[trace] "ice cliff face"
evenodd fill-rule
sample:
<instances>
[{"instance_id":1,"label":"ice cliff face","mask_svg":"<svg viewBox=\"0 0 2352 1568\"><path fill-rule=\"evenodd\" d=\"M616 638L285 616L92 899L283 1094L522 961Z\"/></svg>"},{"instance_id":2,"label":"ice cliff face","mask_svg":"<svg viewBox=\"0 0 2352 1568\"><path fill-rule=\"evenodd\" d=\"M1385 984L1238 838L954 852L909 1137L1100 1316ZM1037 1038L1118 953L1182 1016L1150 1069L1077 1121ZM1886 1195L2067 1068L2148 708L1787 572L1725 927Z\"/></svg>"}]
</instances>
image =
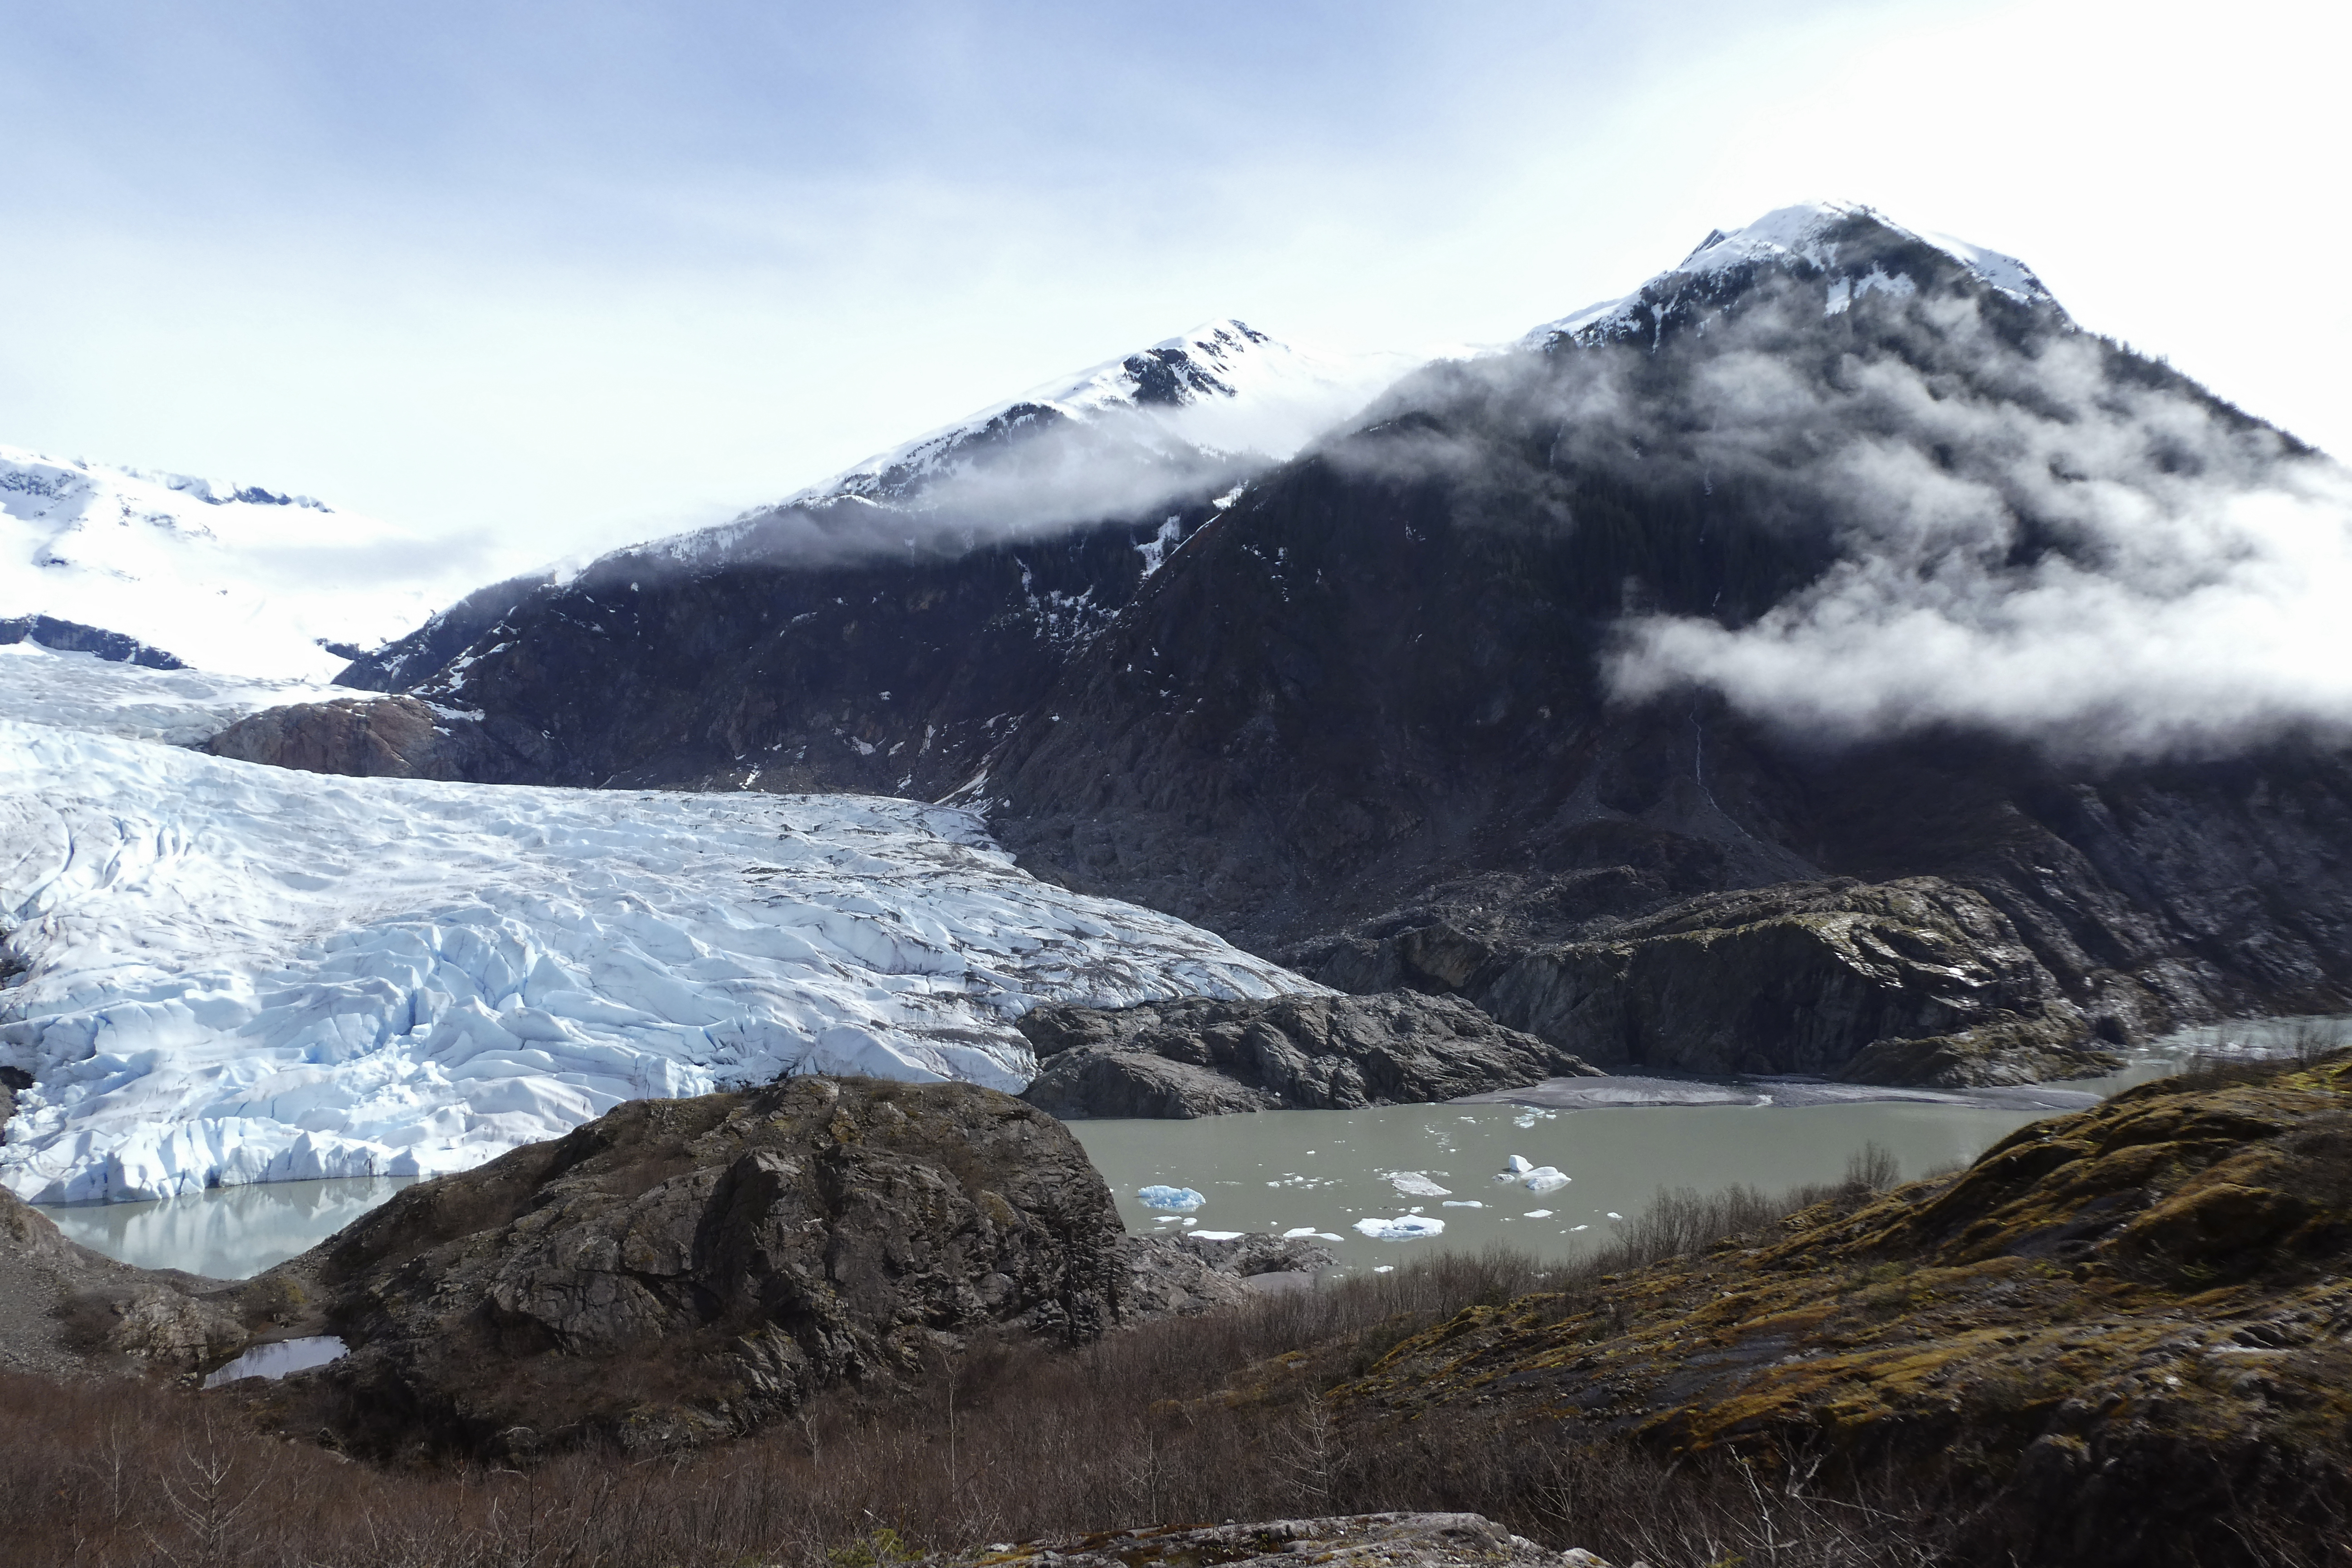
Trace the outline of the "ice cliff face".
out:
<instances>
[{"instance_id":1,"label":"ice cliff face","mask_svg":"<svg viewBox=\"0 0 2352 1568\"><path fill-rule=\"evenodd\" d=\"M40 615L121 634L204 668L247 678L327 680L349 660L320 643L368 647L400 634L466 586L463 565L437 566L416 537L390 524L259 487L64 459L0 446L0 620Z\"/></svg>"},{"instance_id":2,"label":"ice cliff face","mask_svg":"<svg viewBox=\"0 0 2352 1568\"><path fill-rule=\"evenodd\" d=\"M1262 996L1315 987L1177 920L1040 884L1015 868L971 814L894 799L586 792L327 777L224 761L100 730L168 732L175 674L99 663L88 656L33 653L0 660L0 919L16 980L0 994L0 1062L32 1073L0 1148L0 1183L33 1201L130 1200L249 1181L450 1172L570 1129L634 1097L689 1095L797 1069L1020 1088L1034 1063L1012 1020L1042 999L1114 1005L1186 994Z\"/></svg>"}]
</instances>

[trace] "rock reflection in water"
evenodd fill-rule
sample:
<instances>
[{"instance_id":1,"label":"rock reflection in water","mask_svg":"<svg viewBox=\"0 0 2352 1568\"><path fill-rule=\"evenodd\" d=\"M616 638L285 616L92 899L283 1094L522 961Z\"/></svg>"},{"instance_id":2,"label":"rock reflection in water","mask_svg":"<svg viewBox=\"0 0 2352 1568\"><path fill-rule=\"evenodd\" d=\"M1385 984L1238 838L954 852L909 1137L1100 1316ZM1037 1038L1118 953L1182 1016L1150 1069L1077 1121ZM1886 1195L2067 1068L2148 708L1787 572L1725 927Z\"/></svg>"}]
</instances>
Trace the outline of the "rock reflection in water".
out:
<instances>
[{"instance_id":1,"label":"rock reflection in water","mask_svg":"<svg viewBox=\"0 0 2352 1568\"><path fill-rule=\"evenodd\" d=\"M43 1207L41 1211L70 1239L114 1258L143 1268L177 1268L213 1279L242 1279L306 1250L388 1199L416 1178L386 1177L243 1184L158 1202Z\"/></svg>"},{"instance_id":2,"label":"rock reflection in water","mask_svg":"<svg viewBox=\"0 0 2352 1568\"><path fill-rule=\"evenodd\" d=\"M333 1336L317 1336L277 1342L253 1347L205 1377L203 1387L211 1388L246 1378L274 1379L330 1363L348 1352L343 1340Z\"/></svg>"}]
</instances>

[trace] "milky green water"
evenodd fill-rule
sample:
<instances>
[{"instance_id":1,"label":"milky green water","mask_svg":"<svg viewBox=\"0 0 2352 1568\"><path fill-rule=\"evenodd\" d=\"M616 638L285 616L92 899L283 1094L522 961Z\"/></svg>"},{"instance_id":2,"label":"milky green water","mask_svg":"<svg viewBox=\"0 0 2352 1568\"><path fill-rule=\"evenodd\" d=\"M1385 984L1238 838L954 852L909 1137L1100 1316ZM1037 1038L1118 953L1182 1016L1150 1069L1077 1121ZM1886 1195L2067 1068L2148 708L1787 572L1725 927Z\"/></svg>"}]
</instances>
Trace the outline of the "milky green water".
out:
<instances>
[{"instance_id":1,"label":"milky green water","mask_svg":"<svg viewBox=\"0 0 2352 1568\"><path fill-rule=\"evenodd\" d=\"M1312 1230L1351 1268L1384 1267L1442 1247L1509 1247L1545 1258L1567 1258L1593 1245L1666 1188L1717 1189L1738 1182L1769 1192L1842 1176L1848 1160L1872 1142L1891 1152L1906 1177L1969 1161L2000 1136L2049 1112L1893 1101L1813 1106L1653 1106L1543 1111L1495 1104L1386 1107L1349 1111L1274 1111L1185 1121L1095 1121L1069 1124L1109 1184L1130 1231ZM127 1262L225 1279L246 1278L307 1249L389 1198L408 1178L245 1184L163 1202L43 1208L70 1238ZM2158 1046L2120 1075L2062 1086L2105 1094L2174 1069L2182 1055L2234 1042L2275 1048L2311 1021L2288 1019L2186 1032ZM1513 1153L1571 1178L1559 1190L1538 1194L1493 1180ZM1386 1241L1360 1234L1358 1223L1413 1215L1444 1222L1440 1236ZM1136 1193L1155 1183L1195 1189L1207 1201L1184 1215L1166 1216L1143 1205ZM1447 1190L1443 1195L1400 1191L1396 1178L1408 1174Z\"/></svg>"},{"instance_id":2,"label":"milky green water","mask_svg":"<svg viewBox=\"0 0 2352 1568\"><path fill-rule=\"evenodd\" d=\"M1741 1183L1769 1192L1843 1176L1848 1159L1874 1141L1892 1152L1907 1176L1967 1161L2040 1112L1880 1102L1813 1107L1676 1106L1535 1111L1505 1105L1398 1106L1348 1111L1288 1110L1178 1121L1102 1121L1070 1124L1117 1197L1129 1231L1312 1231L1350 1268L1389 1266L1442 1247L1470 1249L1500 1244L1548 1258L1570 1257L1603 1241L1620 1222L1638 1215L1664 1187L1709 1191ZM1391 1241L1362 1235L1359 1223L1412 1215L1443 1221L1440 1237ZM1496 1179L1512 1154L1567 1174L1568 1185L1543 1193ZM1152 1184L1194 1189L1208 1201L1180 1217L1150 1210L1136 1194ZM1399 1190L1398 1177L1446 1189L1444 1195Z\"/></svg>"}]
</instances>

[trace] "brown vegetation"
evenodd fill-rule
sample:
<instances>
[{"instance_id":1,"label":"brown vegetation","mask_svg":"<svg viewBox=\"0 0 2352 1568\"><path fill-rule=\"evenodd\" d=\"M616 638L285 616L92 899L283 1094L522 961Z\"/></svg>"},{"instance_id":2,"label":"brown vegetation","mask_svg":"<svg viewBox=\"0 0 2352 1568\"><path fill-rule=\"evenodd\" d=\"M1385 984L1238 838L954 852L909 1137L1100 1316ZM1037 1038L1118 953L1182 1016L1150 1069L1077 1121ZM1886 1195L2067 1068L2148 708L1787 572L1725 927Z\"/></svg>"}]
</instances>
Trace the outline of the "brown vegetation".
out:
<instances>
[{"instance_id":1,"label":"brown vegetation","mask_svg":"<svg viewBox=\"0 0 2352 1568\"><path fill-rule=\"evenodd\" d=\"M1265 1299L1241 1311L1150 1323L1072 1351L1006 1335L940 1361L928 1383L871 1397L846 1391L750 1438L647 1460L601 1447L521 1467L383 1468L274 1433L300 1429L318 1385L304 1379L208 1395L148 1384L0 1379L11 1435L0 1452L0 1565L75 1563L427 1568L455 1565L783 1563L865 1568L925 1552L1126 1525L1406 1509L1477 1510L1553 1546L1581 1545L1618 1562L1706 1564L1746 1552L1794 1566L1929 1560L1924 1551L1885 1556L1890 1501L1884 1487L1870 1509L1738 1468L1678 1466L1623 1447L1529 1444L1483 1418L1431 1421L1402 1442L1365 1443L1320 1394L1367 1372L1411 1334L1472 1307L1634 1266L1688 1236L1786 1212L1787 1205L1739 1192L1666 1202L1608 1256L1568 1270L1504 1254L1437 1256L1419 1266ZM1798 1204L1833 1197L1823 1189L1792 1194Z\"/></svg>"},{"instance_id":2,"label":"brown vegetation","mask_svg":"<svg viewBox=\"0 0 2352 1568\"><path fill-rule=\"evenodd\" d=\"M2345 1460L2351 1366L2337 1212L2347 1192L2350 1060L2290 1065L2264 1082L2145 1086L2095 1111L2028 1128L1964 1172L1882 1193L1893 1173L1866 1155L1843 1183L1770 1199L1750 1191L1666 1194L1607 1252L1566 1268L1499 1254L1433 1257L1418 1267L1269 1297L1230 1313L1153 1321L1076 1347L1001 1331L970 1335L916 1380L840 1386L751 1436L649 1458L595 1444L526 1465L356 1463L316 1440L323 1377L200 1396L182 1385L0 1380L12 1439L0 1453L0 1563L359 1567L761 1564L876 1568L926 1553L1119 1527L1399 1510L1476 1510L1544 1543L1661 1567L2091 1563L2317 1565L2352 1563ZM2199 1194L2231 1190L2296 1219L2252 1245L2188 1250Z\"/></svg>"}]
</instances>

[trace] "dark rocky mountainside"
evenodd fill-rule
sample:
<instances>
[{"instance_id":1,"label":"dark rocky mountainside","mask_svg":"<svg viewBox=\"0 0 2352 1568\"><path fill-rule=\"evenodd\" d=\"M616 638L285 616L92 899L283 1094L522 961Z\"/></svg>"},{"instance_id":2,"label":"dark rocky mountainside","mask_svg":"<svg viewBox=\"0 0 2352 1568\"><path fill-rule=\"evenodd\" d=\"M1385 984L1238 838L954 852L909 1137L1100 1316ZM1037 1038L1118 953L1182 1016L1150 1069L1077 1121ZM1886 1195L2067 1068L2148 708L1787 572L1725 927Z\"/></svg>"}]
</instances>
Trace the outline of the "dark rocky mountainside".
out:
<instances>
[{"instance_id":1,"label":"dark rocky mountainside","mask_svg":"<svg viewBox=\"0 0 2352 1568\"><path fill-rule=\"evenodd\" d=\"M1720 236L1636 295L1494 357L1425 368L1344 430L1273 470L1190 462L1178 501L1020 533L906 527L929 470L885 464L867 489L609 558L570 584L533 586L447 658L479 605L355 673L460 712L426 766L489 780L891 792L971 801L1037 874L1176 912L1338 986L1454 993L1596 1065L1819 1072L1883 1081L1978 1084L2098 1070L2101 1048L2227 1014L2329 1010L2352 1000L2352 767L2337 744L2286 724L2188 746L2097 744L2105 721L2011 729L1904 697L1868 722L1765 712L1658 661L1660 626L1695 646L1786 651L1808 607L1864 584L1951 596L2101 573L2140 548L2084 521L2116 494L2189 510L2326 462L2159 364L2080 331L2021 268L1973 261L1855 210L1822 210L1791 246L1765 251ZM961 435L1048 492L1024 444L1054 421L1006 416ZM271 761L341 752L349 717L320 713L243 754ZM1961 500L1996 521L1923 565L1903 556Z\"/></svg>"},{"instance_id":2,"label":"dark rocky mountainside","mask_svg":"<svg viewBox=\"0 0 2352 1568\"><path fill-rule=\"evenodd\" d=\"M1597 1075L1599 1069L1529 1034L1507 1028L1461 999L1399 991L1366 996L1293 996L1261 1002L1195 998L1110 1010L1053 1003L1025 1014L1018 1026L1035 1051L1042 1068L1022 1097L1055 1116L1186 1118L1266 1109L1347 1109L1376 1104L1424 1103L1535 1083L1550 1077Z\"/></svg>"},{"instance_id":3,"label":"dark rocky mountainside","mask_svg":"<svg viewBox=\"0 0 2352 1568\"><path fill-rule=\"evenodd\" d=\"M1215 509L1201 495L1144 522L1105 522L1045 539L961 551L918 542L880 560L807 565L809 510L743 524L711 559L684 559L668 544L607 555L569 583L533 585L461 652L407 690L415 697L480 719L451 721L438 752L475 782L851 791L936 798L974 779L991 751L1032 714L1072 653L1126 605L1150 568ZM309 737L318 719L289 722L285 739L247 757L286 764L324 743ZM873 526L873 508L841 500L815 509L831 527Z\"/></svg>"},{"instance_id":4,"label":"dark rocky mountainside","mask_svg":"<svg viewBox=\"0 0 2352 1568\"><path fill-rule=\"evenodd\" d=\"M2310 1065L2189 1076L2131 1089L2095 1110L2021 1128L1958 1175L1913 1184L1869 1202L1826 1201L1754 1235L1686 1237L1682 1257L1600 1278L1584 1289L1471 1310L1403 1343L1339 1396L1364 1424L1352 1440L1374 1442L1388 1426L1461 1411L1556 1440L1613 1436L1693 1458L1738 1453L1771 1468L1823 1460L1862 1474L1919 1475L1952 1494L1944 1526L1978 1543L1953 1560L2131 1564L2287 1560L2352 1528L2346 1466L2352 1365L2352 1059L2339 1054Z\"/></svg>"},{"instance_id":5,"label":"dark rocky mountainside","mask_svg":"<svg viewBox=\"0 0 2352 1568\"><path fill-rule=\"evenodd\" d=\"M1024 729L991 763L997 831L1034 869L1179 912L1341 984L1441 984L1499 1004L1487 976L1560 942L1580 950L1567 1001L1498 1014L1604 1066L1655 1059L1654 1017L1677 1010L1780 1065L1874 1073L1903 1054L1880 1040L1948 1038L1969 1013L2016 1028L2036 1054L2231 1012L2338 1007L2352 982L2352 770L2342 752L2291 738L2249 742L2205 761L2067 760L2051 747L1949 723L1875 737L1769 723L1686 689L1629 698L1608 677L1643 616L1738 629L1854 567L1834 473L1809 455L1862 437L1971 478L1979 455L1939 445L1915 408L1961 402L2011 416L2056 395L2035 367L2055 354L2116 404L2142 395L2283 468L2316 460L2158 365L2079 332L2053 304L1995 290L1941 252L1858 216L1838 229L1836 273L1801 259L1732 268L1659 304L1654 334L1636 342L1568 341L1494 361L1433 367L1398 388L1363 424L1255 485L1072 662L1045 704L1059 722ZM1658 989L1676 969L1651 935L1713 928L1740 913L1704 896L1752 889L1790 908L1858 898L1851 883L1912 888L1874 899L1878 930L1918 954L1985 942L1977 1005L1928 1008L1896 973L1841 1032L1830 982L1671 1003ZM1470 942L1479 957L1396 967L1366 952L1418 931L1430 949ZM2017 497L2018 549L2063 554L2068 533ZM1744 402L1723 388L1763 364L1808 395ZM1823 295L1874 273L1914 280L1825 311ZM1783 402L1834 415L1789 426L1764 415ZM1629 919L1639 954L1605 955Z\"/></svg>"}]
</instances>

